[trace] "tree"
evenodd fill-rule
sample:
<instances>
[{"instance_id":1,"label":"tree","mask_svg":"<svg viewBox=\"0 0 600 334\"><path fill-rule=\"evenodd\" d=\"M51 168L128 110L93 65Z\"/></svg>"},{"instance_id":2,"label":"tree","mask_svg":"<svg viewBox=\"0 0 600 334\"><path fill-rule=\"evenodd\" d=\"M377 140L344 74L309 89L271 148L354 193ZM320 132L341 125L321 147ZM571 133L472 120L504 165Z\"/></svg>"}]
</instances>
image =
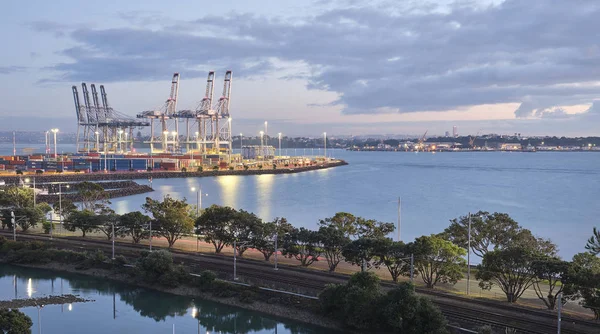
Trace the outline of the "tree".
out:
<instances>
[{"instance_id":1,"label":"tree","mask_svg":"<svg viewBox=\"0 0 600 334\"><path fill-rule=\"evenodd\" d=\"M357 226L357 231L356 233L357 237L376 238L384 238L388 234L395 230L395 224L391 223L380 222L372 219L367 219L360 217L358 217L356 222Z\"/></svg>"},{"instance_id":2,"label":"tree","mask_svg":"<svg viewBox=\"0 0 600 334\"><path fill-rule=\"evenodd\" d=\"M232 239L236 240L236 244L235 247L238 255L243 257L243 254L247 249L251 247L251 242L254 237L254 235L260 233L259 229L260 229L263 221L253 213L241 210L236 213L230 229Z\"/></svg>"},{"instance_id":3,"label":"tree","mask_svg":"<svg viewBox=\"0 0 600 334\"><path fill-rule=\"evenodd\" d=\"M511 218L508 214L502 213L491 213L484 211L479 211L471 216L471 249L475 255L482 257L491 249L500 249L505 247L515 240L522 229L516 221ZM457 219L450 220L451 224L442 234L443 237L461 247L468 248L468 234L469 216L462 216Z\"/></svg>"},{"instance_id":4,"label":"tree","mask_svg":"<svg viewBox=\"0 0 600 334\"><path fill-rule=\"evenodd\" d=\"M516 302L527 289L534 283L537 278L536 273L533 268L533 263L541 258L538 254L534 253L531 249L522 247L510 247L504 249L487 252L484 256L476 274L476 278L482 281L478 284L484 289L490 289L494 283L498 284L502 291L506 294L507 300L510 303Z\"/></svg>"},{"instance_id":5,"label":"tree","mask_svg":"<svg viewBox=\"0 0 600 334\"><path fill-rule=\"evenodd\" d=\"M97 212L110 203L107 198L107 193L101 185L87 181L75 184L74 187L77 192L82 204L83 208L92 211Z\"/></svg>"},{"instance_id":6,"label":"tree","mask_svg":"<svg viewBox=\"0 0 600 334\"><path fill-rule=\"evenodd\" d=\"M394 282L398 282L400 276L410 276L410 251L407 246L407 245L400 241L396 243L387 237L384 241L379 244L375 251L375 254L378 259L378 265L384 264L391 275Z\"/></svg>"},{"instance_id":7,"label":"tree","mask_svg":"<svg viewBox=\"0 0 600 334\"><path fill-rule=\"evenodd\" d=\"M27 187L12 186L8 186L3 189L3 191L0 191L0 207L2 206L14 208L20 208L33 207L33 189Z\"/></svg>"},{"instance_id":8,"label":"tree","mask_svg":"<svg viewBox=\"0 0 600 334\"><path fill-rule=\"evenodd\" d=\"M294 227L288 223L286 219L277 217L273 221L264 223L257 229L256 233L254 233L251 241L255 249L263 254L265 261L269 261L270 257L274 254L275 248L274 239L276 234L278 241L284 242L286 235L293 231Z\"/></svg>"},{"instance_id":9,"label":"tree","mask_svg":"<svg viewBox=\"0 0 600 334\"><path fill-rule=\"evenodd\" d=\"M30 317L26 315L17 309L8 309L4 308L0 310L0 332L11 334L30 334L33 323Z\"/></svg>"},{"instance_id":10,"label":"tree","mask_svg":"<svg viewBox=\"0 0 600 334\"><path fill-rule=\"evenodd\" d=\"M342 231L345 237L349 238L355 236L357 233L357 217L349 213L343 212L338 212L332 217L323 219L319 222L320 226L328 227L329 226L334 227L338 230Z\"/></svg>"},{"instance_id":11,"label":"tree","mask_svg":"<svg viewBox=\"0 0 600 334\"><path fill-rule=\"evenodd\" d=\"M330 272L334 272L337 266L342 261L342 252L345 246L351 242L350 238L344 234L344 231L335 227L335 226L330 225L328 226L321 226L318 231L318 236L322 251L327 261Z\"/></svg>"},{"instance_id":12,"label":"tree","mask_svg":"<svg viewBox=\"0 0 600 334\"><path fill-rule=\"evenodd\" d=\"M150 236L147 227L151 219L149 216L145 215L138 211L133 211L120 216L119 218L121 227L123 228L123 232L131 236L133 244L137 244L143 239L149 239Z\"/></svg>"},{"instance_id":13,"label":"tree","mask_svg":"<svg viewBox=\"0 0 600 334\"><path fill-rule=\"evenodd\" d=\"M600 230L599 230L595 227L594 226L593 232L593 236L589 239L585 248L591 253L595 255L599 254L600 252Z\"/></svg>"},{"instance_id":14,"label":"tree","mask_svg":"<svg viewBox=\"0 0 600 334\"><path fill-rule=\"evenodd\" d=\"M123 237L126 235L125 231L120 224L120 217L113 209L106 207L102 207L96 216L98 229L105 234L108 240L111 240L113 236L113 229L114 231L115 237Z\"/></svg>"},{"instance_id":15,"label":"tree","mask_svg":"<svg viewBox=\"0 0 600 334\"><path fill-rule=\"evenodd\" d=\"M69 215L71 213L77 210L77 206L71 201L67 199L62 199L61 203L57 202L54 203L52 207L54 212L61 216L62 216L63 220L65 220Z\"/></svg>"},{"instance_id":16,"label":"tree","mask_svg":"<svg viewBox=\"0 0 600 334\"><path fill-rule=\"evenodd\" d=\"M414 255L414 264L421 277L428 288L434 288L438 282L455 284L459 279L463 277L462 273L466 266L466 262L463 258L466 253L465 249L461 248L453 243L434 235L429 236L423 236L418 238L408 247Z\"/></svg>"},{"instance_id":17,"label":"tree","mask_svg":"<svg viewBox=\"0 0 600 334\"><path fill-rule=\"evenodd\" d=\"M380 316L381 322L384 323L396 333L446 333L447 322L445 317L440 311L429 299L416 295L413 283L405 282L400 284L395 288L389 291L379 304L382 305Z\"/></svg>"},{"instance_id":18,"label":"tree","mask_svg":"<svg viewBox=\"0 0 600 334\"><path fill-rule=\"evenodd\" d=\"M224 246L229 244L233 241L232 237L231 228L237 216L237 211L230 207L213 205L204 210L200 217L197 218L195 223L196 229L196 234L202 235L205 241L214 245L215 253L219 254L222 250Z\"/></svg>"},{"instance_id":19,"label":"tree","mask_svg":"<svg viewBox=\"0 0 600 334\"><path fill-rule=\"evenodd\" d=\"M85 238L87 233L92 232L98 229L99 220L96 214L89 210L85 209L81 211L76 210L69 213L69 214L64 221L64 225L65 229L73 232L79 229L82 233L82 237Z\"/></svg>"},{"instance_id":20,"label":"tree","mask_svg":"<svg viewBox=\"0 0 600 334\"><path fill-rule=\"evenodd\" d=\"M376 261L377 250L381 248L380 243L385 242L383 238L376 239L378 238L361 237L361 238L354 240L345 246L342 251L342 254L346 261L352 264L361 266L361 273L373 267L378 267L379 263Z\"/></svg>"},{"instance_id":21,"label":"tree","mask_svg":"<svg viewBox=\"0 0 600 334\"><path fill-rule=\"evenodd\" d=\"M283 245L282 254L290 258L295 257L301 264L301 265L306 267L317 261L319 256L321 255L321 250L319 246L319 240L318 233L315 231L309 230L302 227L299 229L295 229L288 234L285 239Z\"/></svg>"},{"instance_id":22,"label":"tree","mask_svg":"<svg viewBox=\"0 0 600 334\"><path fill-rule=\"evenodd\" d=\"M594 314L595 320L600 320L600 259L589 252L576 254L573 258L569 275L571 279L565 290L568 299L577 300L582 307L590 309Z\"/></svg>"},{"instance_id":23,"label":"tree","mask_svg":"<svg viewBox=\"0 0 600 334\"><path fill-rule=\"evenodd\" d=\"M156 234L166 238L170 249L173 247L174 243L185 235L191 233L194 227L194 222L191 216L191 208L185 199L181 200L177 200L167 195L162 202L146 197L146 203L142 205L145 211L151 213L156 227Z\"/></svg>"},{"instance_id":24,"label":"tree","mask_svg":"<svg viewBox=\"0 0 600 334\"><path fill-rule=\"evenodd\" d=\"M538 298L542 300L548 309L554 310L556 306L558 296L569 283L569 279L570 263L556 258L545 257L532 263L532 268L536 278L533 282L533 286ZM542 291L541 284L548 286L547 292ZM556 292L553 291L557 288Z\"/></svg>"}]
</instances>

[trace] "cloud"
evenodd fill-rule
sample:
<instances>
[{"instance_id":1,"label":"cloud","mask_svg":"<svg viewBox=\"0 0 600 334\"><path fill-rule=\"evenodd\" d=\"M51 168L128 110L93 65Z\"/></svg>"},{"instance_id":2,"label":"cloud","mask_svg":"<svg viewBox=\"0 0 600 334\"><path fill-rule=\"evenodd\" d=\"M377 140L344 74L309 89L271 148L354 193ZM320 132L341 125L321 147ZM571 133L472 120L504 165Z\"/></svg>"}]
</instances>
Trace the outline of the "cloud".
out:
<instances>
[{"instance_id":1,"label":"cloud","mask_svg":"<svg viewBox=\"0 0 600 334\"><path fill-rule=\"evenodd\" d=\"M535 111L561 106L588 103L600 95L600 86L593 83L600 79L600 46L589 35L600 29L600 2L592 0L558 0L551 3L545 0L507 0L499 4L482 6L471 2L460 1L444 7L412 3L377 2L368 6L354 0L347 7L333 1L320 1L319 11L310 16L290 18L266 17L245 13L232 13L222 17L209 15L160 27L145 27L144 14L123 14L122 18L138 23L136 27L113 29L76 28L67 34L78 46L62 52L73 61L54 65L52 69L62 74L54 80L76 81L83 80L111 81L164 80L177 70L185 77L203 77L208 69L232 69L237 77L250 77L280 71L271 61L302 62L310 69L306 79L308 88L335 92L339 98L331 105L341 105L346 114L451 110L474 105L523 102L515 113L517 117L536 117ZM32 27L38 30L65 31L64 25L39 22ZM537 117L564 117L563 112L541 112ZM297 78L293 72L281 78Z\"/></svg>"},{"instance_id":2,"label":"cloud","mask_svg":"<svg viewBox=\"0 0 600 334\"><path fill-rule=\"evenodd\" d=\"M16 72L20 72L26 70L26 68L21 66L0 66L0 75L5 74L11 74Z\"/></svg>"}]
</instances>

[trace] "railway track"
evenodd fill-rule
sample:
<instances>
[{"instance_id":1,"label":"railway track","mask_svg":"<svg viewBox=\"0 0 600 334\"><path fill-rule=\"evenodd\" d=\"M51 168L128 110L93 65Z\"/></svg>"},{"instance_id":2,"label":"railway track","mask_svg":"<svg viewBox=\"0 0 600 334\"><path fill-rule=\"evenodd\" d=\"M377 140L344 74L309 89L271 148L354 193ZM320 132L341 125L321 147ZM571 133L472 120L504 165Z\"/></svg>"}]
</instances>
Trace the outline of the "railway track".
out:
<instances>
[{"instance_id":1,"label":"railway track","mask_svg":"<svg viewBox=\"0 0 600 334\"><path fill-rule=\"evenodd\" d=\"M556 315L530 310L523 312L519 309L507 307L499 307L495 304L476 301L462 297L454 296L417 289L421 293L425 293L432 296L432 301L439 306L442 312L451 322L456 321L463 325L470 324L479 326L488 324L495 328L502 329L509 327L514 329L519 333L543 334L556 332ZM280 265L278 271L274 271L270 264L246 259L237 259L237 275L250 283L282 287L282 285L297 292L316 295L320 291L328 284L335 283L346 283L348 275L337 274L315 271L284 265ZM216 255L172 250L175 261L184 263L192 272L199 272L203 270L212 270L218 273L223 277L231 279L233 272L233 262L231 257ZM110 254L112 246L109 242L98 240L82 240L78 238L54 238L51 243L58 248L76 250L82 250L99 249ZM600 324L575 318L563 317L562 334L600 333ZM135 258L143 250L148 248L144 245L116 243L115 248L117 254ZM41 241L50 241L46 236L20 234L16 240ZM12 239L12 234L0 230L0 234ZM384 287L394 287L393 283L383 282ZM494 311L486 310L493 307Z\"/></svg>"}]
</instances>

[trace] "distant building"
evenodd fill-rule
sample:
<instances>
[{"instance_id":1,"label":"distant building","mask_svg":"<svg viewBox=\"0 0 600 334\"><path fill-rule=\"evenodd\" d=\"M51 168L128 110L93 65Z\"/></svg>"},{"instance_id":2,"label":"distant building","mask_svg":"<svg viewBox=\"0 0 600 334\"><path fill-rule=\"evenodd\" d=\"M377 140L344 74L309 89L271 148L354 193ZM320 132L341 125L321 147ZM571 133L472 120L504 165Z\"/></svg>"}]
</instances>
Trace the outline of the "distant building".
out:
<instances>
[{"instance_id":1,"label":"distant building","mask_svg":"<svg viewBox=\"0 0 600 334\"><path fill-rule=\"evenodd\" d=\"M445 137L449 137L450 135L449 131L446 131L445 133Z\"/></svg>"},{"instance_id":2,"label":"distant building","mask_svg":"<svg viewBox=\"0 0 600 334\"><path fill-rule=\"evenodd\" d=\"M455 138L458 137L458 130L457 126L453 126L453 135Z\"/></svg>"},{"instance_id":3,"label":"distant building","mask_svg":"<svg viewBox=\"0 0 600 334\"><path fill-rule=\"evenodd\" d=\"M500 143L499 149L505 151L515 151L522 150L522 145L519 143L502 143L501 145Z\"/></svg>"},{"instance_id":4,"label":"distant building","mask_svg":"<svg viewBox=\"0 0 600 334\"><path fill-rule=\"evenodd\" d=\"M273 146L269 146L263 145L264 146L256 145L252 145L250 146L244 146L242 149L242 153L243 159L263 159L261 158L272 159L275 155L275 150ZM262 153L261 151L262 148Z\"/></svg>"}]
</instances>

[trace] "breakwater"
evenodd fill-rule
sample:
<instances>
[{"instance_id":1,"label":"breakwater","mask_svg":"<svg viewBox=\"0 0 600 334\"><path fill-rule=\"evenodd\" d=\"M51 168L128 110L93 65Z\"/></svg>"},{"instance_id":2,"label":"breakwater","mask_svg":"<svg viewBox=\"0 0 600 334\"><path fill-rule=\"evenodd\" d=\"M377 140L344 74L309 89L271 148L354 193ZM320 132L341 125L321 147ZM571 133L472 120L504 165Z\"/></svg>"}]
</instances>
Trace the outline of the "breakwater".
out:
<instances>
[{"instance_id":1,"label":"breakwater","mask_svg":"<svg viewBox=\"0 0 600 334\"><path fill-rule=\"evenodd\" d=\"M252 175L275 174L285 174L296 173L329 168L347 165L347 161L339 160L333 162L301 167L271 169L266 166L262 169L234 170L214 170L198 172L164 171L134 172L106 172L63 174L39 174L35 176L36 182L70 182L93 181L118 180L148 179L151 178L175 178L198 177L209 177L225 175ZM23 179L27 177L32 177L35 175L11 175L9 176L0 176L0 179L5 181L8 184L20 184Z\"/></svg>"},{"instance_id":2,"label":"breakwater","mask_svg":"<svg viewBox=\"0 0 600 334\"><path fill-rule=\"evenodd\" d=\"M103 186L105 199L116 198L145 193L153 191L151 187L147 185L141 185L132 181L121 181L117 182L97 182L96 184ZM37 195L38 201L51 204L59 201L59 195L55 193L53 194L43 194ZM67 199L73 202L78 202L82 200L81 195L77 193L63 192L62 195L62 199ZM111 184L111 188L107 187L107 184Z\"/></svg>"}]
</instances>

